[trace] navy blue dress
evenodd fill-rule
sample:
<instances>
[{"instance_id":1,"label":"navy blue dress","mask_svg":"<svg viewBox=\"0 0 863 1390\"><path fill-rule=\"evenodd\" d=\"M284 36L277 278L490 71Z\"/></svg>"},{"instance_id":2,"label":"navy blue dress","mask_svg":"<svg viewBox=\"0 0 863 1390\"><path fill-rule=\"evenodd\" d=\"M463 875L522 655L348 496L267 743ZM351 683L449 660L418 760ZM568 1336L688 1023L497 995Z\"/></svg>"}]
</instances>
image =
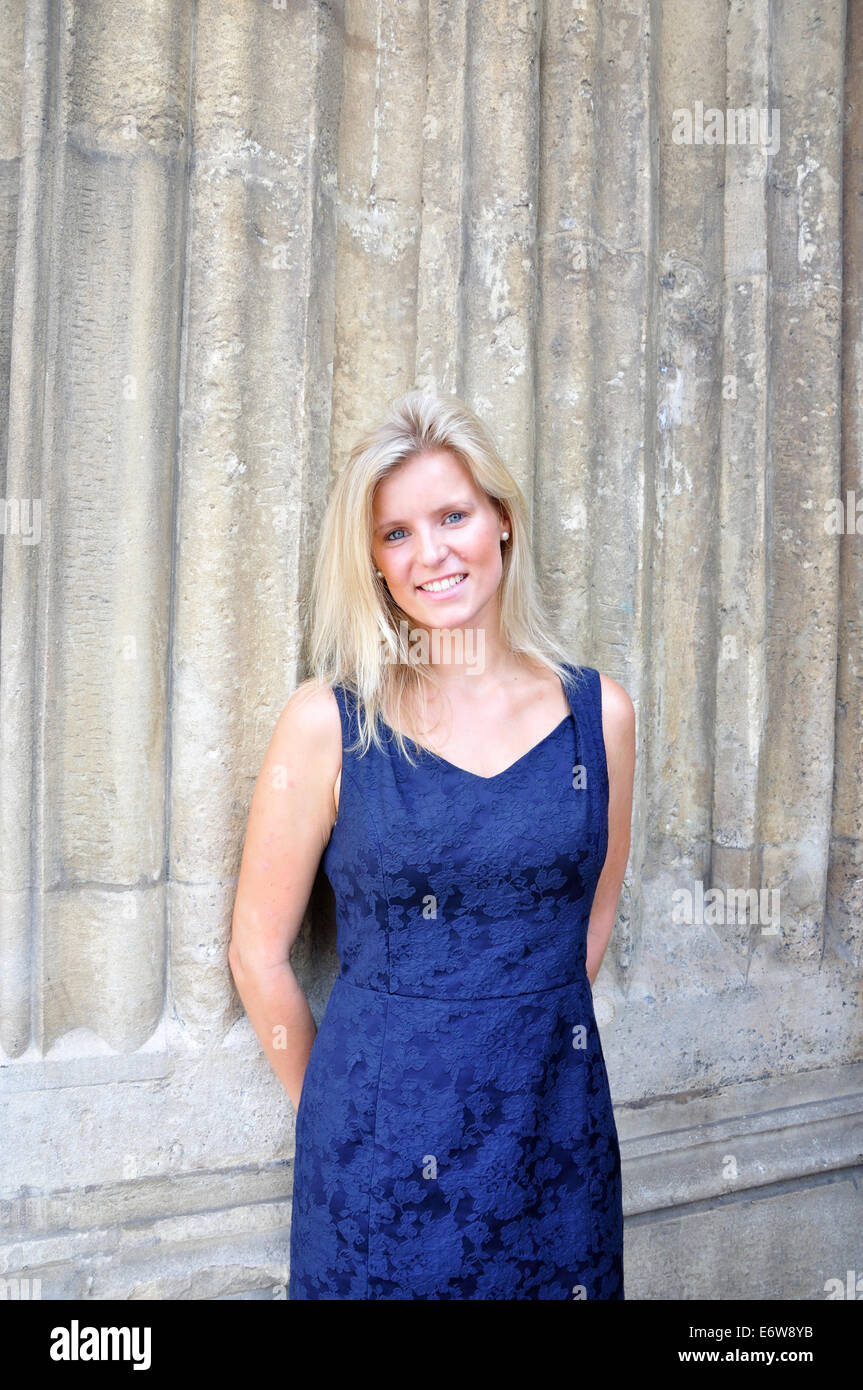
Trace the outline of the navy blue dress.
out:
<instances>
[{"instance_id":1,"label":"navy blue dress","mask_svg":"<svg viewBox=\"0 0 863 1390\"><path fill-rule=\"evenodd\" d=\"M290 1299L374 1300L623 1299L623 1225L618 1135L585 963L587 923L608 843L608 785L598 672L590 667L567 667L568 714L546 737L496 777L473 775L425 749L413 768L391 742L362 756L346 751L357 733L354 699L344 687L334 686L344 728L339 813L322 862L336 899L339 970L312 1048L297 1113L289 1293Z\"/></svg>"}]
</instances>

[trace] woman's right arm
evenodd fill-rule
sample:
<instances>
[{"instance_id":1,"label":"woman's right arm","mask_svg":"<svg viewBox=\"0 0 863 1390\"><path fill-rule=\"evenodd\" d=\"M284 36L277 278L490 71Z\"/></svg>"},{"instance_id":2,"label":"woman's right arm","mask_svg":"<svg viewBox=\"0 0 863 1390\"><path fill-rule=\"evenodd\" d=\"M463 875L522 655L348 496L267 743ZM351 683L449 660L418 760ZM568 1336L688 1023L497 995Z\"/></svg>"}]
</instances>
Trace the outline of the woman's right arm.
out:
<instances>
[{"instance_id":1,"label":"woman's right arm","mask_svg":"<svg viewBox=\"0 0 863 1390\"><path fill-rule=\"evenodd\" d=\"M334 790L341 766L342 736L338 705L330 687L307 680L294 692L280 715L254 789L234 906L228 960L243 1005L268 1059L297 1108L306 1067L316 1032L313 1016L288 958L300 929L320 861L337 815Z\"/></svg>"}]
</instances>

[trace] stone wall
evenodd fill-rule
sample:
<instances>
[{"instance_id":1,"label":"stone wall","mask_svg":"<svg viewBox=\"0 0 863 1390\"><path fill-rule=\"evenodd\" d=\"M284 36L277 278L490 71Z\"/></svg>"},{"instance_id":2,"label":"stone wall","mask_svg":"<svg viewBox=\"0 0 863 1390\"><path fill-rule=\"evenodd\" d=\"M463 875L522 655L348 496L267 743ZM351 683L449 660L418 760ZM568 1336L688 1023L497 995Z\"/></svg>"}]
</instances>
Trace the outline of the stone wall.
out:
<instances>
[{"instance_id":1,"label":"stone wall","mask_svg":"<svg viewBox=\"0 0 863 1390\"><path fill-rule=\"evenodd\" d=\"M262 1056L226 968L230 916L251 790L276 718L299 679L303 605L329 478L358 433L395 394L417 383L459 393L487 419L532 503L538 569L571 654L620 680L637 704L639 749L631 858L616 927L595 991L624 1155L628 1298L824 1298L826 1280L860 1274L863 1087L860 960L863 944L861 534L830 519L862 481L863 11L851 4L764 0L431 0L139 0L0 0L0 216L0 458L5 460L0 647L0 964L0 1276L40 1278L43 1298L284 1297L287 1269L294 1110ZM326 886L314 898L294 960L319 1018L337 966ZM731 890L761 889L766 918L740 921Z\"/></svg>"}]
</instances>

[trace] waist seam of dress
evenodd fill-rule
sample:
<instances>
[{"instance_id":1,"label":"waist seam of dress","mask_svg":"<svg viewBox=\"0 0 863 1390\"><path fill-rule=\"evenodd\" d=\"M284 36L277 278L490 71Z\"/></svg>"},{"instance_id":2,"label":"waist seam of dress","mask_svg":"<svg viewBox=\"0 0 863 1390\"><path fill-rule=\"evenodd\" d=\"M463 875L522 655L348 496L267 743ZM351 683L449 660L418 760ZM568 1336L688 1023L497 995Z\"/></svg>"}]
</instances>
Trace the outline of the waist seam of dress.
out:
<instances>
[{"instance_id":1,"label":"waist seam of dress","mask_svg":"<svg viewBox=\"0 0 863 1390\"><path fill-rule=\"evenodd\" d=\"M521 991L509 994L496 994L477 996L422 995L406 994L391 990L385 991L366 985L356 983L342 974L337 975L334 984L341 983L351 988L378 995L383 998L407 999L425 1003L448 1004L463 1002L478 1002L488 1000L500 1001L526 998L541 994L559 991L576 985L590 989L590 983L585 971L583 977L577 977L558 985L550 986L535 990Z\"/></svg>"}]
</instances>

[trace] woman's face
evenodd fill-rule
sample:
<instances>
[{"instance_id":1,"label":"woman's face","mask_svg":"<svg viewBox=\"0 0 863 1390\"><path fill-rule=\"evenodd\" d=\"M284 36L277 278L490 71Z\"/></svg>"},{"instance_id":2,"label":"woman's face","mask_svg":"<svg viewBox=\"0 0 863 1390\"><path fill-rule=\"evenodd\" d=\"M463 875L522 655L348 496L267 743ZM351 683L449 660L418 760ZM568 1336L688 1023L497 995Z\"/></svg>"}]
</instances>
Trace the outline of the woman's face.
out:
<instances>
[{"instance_id":1,"label":"woman's face","mask_svg":"<svg viewBox=\"0 0 863 1390\"><path fill-rule=\"evenodd\" d=\"M373 555L376 567L381 570L394 601L419 625L430 628L486 627L497 615L497 593L502 574L501 533L508 527L484 492L476 486L468 469L447 450L437 450L407 459L378 485L373 502ZM460 580L433 592L422 587L430 582Z\"/></svg>"}]
</instances>

